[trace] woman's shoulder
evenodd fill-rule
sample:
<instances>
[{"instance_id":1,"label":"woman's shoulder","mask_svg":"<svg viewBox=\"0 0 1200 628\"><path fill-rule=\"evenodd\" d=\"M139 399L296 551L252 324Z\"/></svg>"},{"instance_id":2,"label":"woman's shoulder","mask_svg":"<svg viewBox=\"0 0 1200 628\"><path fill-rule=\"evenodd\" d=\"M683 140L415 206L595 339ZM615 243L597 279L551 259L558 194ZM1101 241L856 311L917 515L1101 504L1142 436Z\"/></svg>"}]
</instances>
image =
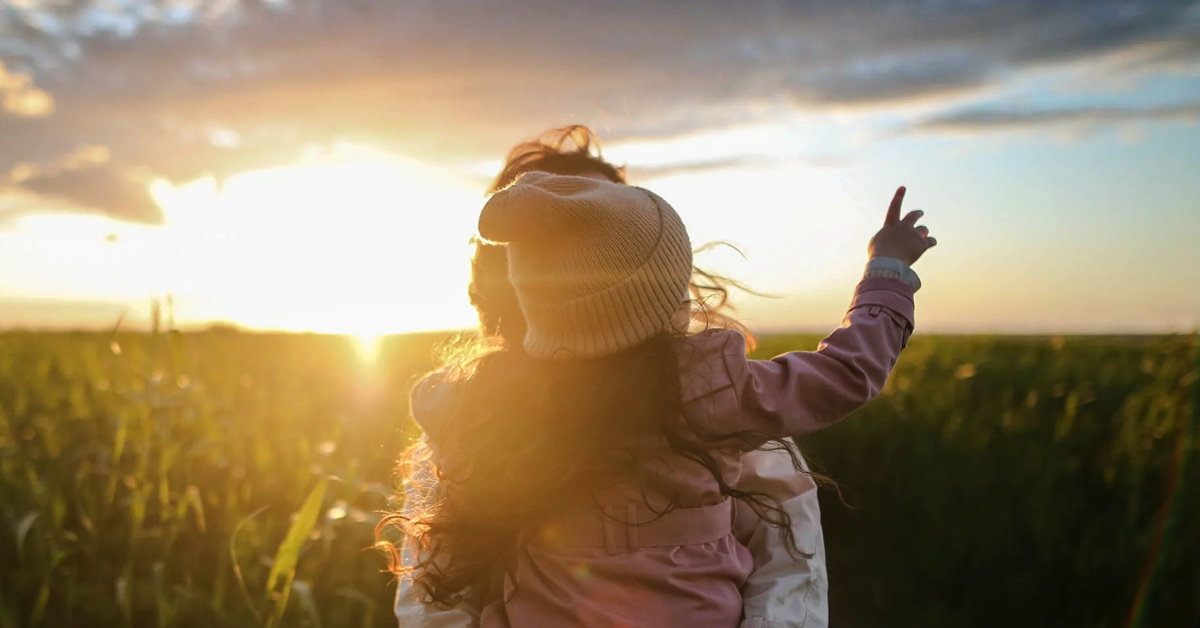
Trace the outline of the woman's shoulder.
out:
<instances>
[{"instance_id":1,"label":"woman's shoulder","mask_svg":"<svg viewBox=\"0 0 1200 628\"><path fill-rule=\"evenodd\" d=\"M683 401L687 402L731 387L740 380L746 369L746 339L739 331L727 329L710 329L681 338L677 344L682 387Z\"/></svg>"}]
</instances>

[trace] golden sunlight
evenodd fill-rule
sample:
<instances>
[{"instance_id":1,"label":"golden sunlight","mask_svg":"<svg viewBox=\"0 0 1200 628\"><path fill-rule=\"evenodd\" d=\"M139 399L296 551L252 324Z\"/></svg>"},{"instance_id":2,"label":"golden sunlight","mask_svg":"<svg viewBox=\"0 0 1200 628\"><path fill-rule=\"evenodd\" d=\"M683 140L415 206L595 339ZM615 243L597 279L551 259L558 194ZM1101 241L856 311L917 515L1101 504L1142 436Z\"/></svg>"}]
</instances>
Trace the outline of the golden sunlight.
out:
<instances>
[{"instance_id":1,"label":"golden sunlight","mask_svg":"<svg viewBox=\"0 0 1200 628\"><path fill-rule=\"evenodd\" d=\"M221 321L252 329L342 334L355 337L356 351L367 361L377 353L378 338L387 334L467 328L477 323L465 291L470 275L469 239L484 198L482 191L447 172L400 156L360 146L345 145L309 155L290 166L241 173L221 183L207 178L178 185L158 180L150 190L163 209L165 225L147 226L76 214L32 214L15 218L15 229L0 235L0 262L19 263L29 271L0 278L0 288L26 297L128 304L144 315L152 298L173 295L175 320L182 326ZM711 270L748 280L754 289L783 296L827 287L838 290L860 270L863 247L875 225L874 208L856 207L844 171L789 166L667 172L642 183L663 195L682 213L695 244L724 239L744 247L746 260L724 249L705 254L697 261ZM764 300L740 298L751 318Z\"/></svg>"},{"instance_id":2,"label":"golden sunlight","mask_svg":"<svg viewBox=\"0 0 1200 628\"><path fill-rule=\"evenodd\" d=\"M232 177L221 186L209 178L179 186L159 181L151 190L163 208L167 222L162 228L130 228L117 240L129 259L148 258L137 270L153 292L175 294L180 320L222 319L248 327L358 335L364 357L380 334L458 328L474 324L474 316L465 294L470 270L466 247L483 195L447 174L411 160L357 146L341 146L330 153L312 156L293 166L250 172Z\"/></svg>"},{"instance_id":3,"label":"golden sunlight","mask_svg":"<svg viewBox=\"0 0 1200 628\"><path fill-rule=\"evenodd\" d=\"M357 354L362 361L367 364L373 364L378 357L383 337L381 334L360 334L351 336Z\"/></svg>"}]
</instances>

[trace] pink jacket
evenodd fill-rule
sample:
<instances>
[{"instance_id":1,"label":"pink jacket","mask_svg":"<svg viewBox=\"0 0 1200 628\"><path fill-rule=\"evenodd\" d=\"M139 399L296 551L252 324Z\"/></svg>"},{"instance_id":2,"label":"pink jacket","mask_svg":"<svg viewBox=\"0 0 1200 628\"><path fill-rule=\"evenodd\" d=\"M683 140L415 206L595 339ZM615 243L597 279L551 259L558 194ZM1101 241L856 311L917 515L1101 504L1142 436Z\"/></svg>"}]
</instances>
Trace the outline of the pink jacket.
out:
<instances>
[{"instance_id":1,"label":"pink jacket","mask_svg":"<svg viewBox=\"0 0 1200 628\"><path fill-rule=\"evenodd\" d=\"M701 626L736 628L742 618L742 589L754 567L749 552L733 533L735 505L722 496L707 469L669 451L657 451L644 467L640 484L615 485L591 502L569 509L530 544L516 567L517 586L507 601L496 600L484 607L479 621L483 628L586 628ZM778 438L812 432L841 420L879 394L913 329L913 290L899 279L865 278L859 285L843 325L823 341L815 352L792 352L768 361L747 360L744 337L729 330L712 330L688 338L679 344L686 418L699 431L722 434L752 429ZM434 378L419 385L412 398L413 417L424 427L436 424L449 387L438 387ZM730 445L715 450L726 483L740 485L743 448ZM674 497L679 508L662 517L654 515Z\"/></svg>"}]
</instances>

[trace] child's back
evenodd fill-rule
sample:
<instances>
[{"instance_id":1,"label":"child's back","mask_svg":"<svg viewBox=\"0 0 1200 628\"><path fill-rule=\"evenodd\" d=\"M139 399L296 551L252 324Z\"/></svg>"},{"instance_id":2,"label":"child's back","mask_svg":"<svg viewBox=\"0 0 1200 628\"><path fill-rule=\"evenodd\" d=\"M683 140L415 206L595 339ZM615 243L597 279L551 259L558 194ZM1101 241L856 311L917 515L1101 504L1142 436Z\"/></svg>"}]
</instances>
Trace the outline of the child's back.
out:
<instances>
[{"instance_id":1,"label":"child's back","mask_svg":"<svg viewBox=\"0 0 1200 628\"><path fill-rule=\"evenodd\" d=\"M734 331L712 330L689 336L681 334L678 313L691 263L686 234L671 208L652 194L650 217L662 216L644 238L652 250L626 269L588 269L587 277L602 276L593 288L558 300L546 269L582 271L571 243L538 241L538 246L512 247L512 276L531 326L524 348L539 365L553 364L565 355L594 358L665 342L674 360L678 417L660 416L656 421L630 425L613 439L636 461L634 474L616 474L571 491L558 490L558 500L503 560L507 575L494 567L484 588L482 627L737 626L741 618L741 588L753 568L749 554L732 533L733 509L749 507L726 496L739 479L741 454L768 441L815 430L840 420L878 394L913 328L913 286L895 277L868 277L860 284L845 321L815 352L790 353L769 361L747 361L744 338ZM412 394L412 414L426 431L437 463L449 477L457 474L465 487L485 468L478 451L461 445L472 433L452 425L480 399L473 376L452 377L440 372L421 382ZM545 202L546 189L579 202L565 210L589 229L609 210L595 200L613 192L606 183L542 176L528 183L544 189L516 191ZM485 209L480 233L519 243L511 228L487 229ZM503 210L518 211L512 198L493 199ZM552 397L554 393L532 389L520 394ZM597 289L603 297L581 308ZM435 572L441 563L433 560L423 568ZM450 491L446 507L454 508L454 491ZM653 396L653 382L642 392Z\"/></svg>"}]
</instances>

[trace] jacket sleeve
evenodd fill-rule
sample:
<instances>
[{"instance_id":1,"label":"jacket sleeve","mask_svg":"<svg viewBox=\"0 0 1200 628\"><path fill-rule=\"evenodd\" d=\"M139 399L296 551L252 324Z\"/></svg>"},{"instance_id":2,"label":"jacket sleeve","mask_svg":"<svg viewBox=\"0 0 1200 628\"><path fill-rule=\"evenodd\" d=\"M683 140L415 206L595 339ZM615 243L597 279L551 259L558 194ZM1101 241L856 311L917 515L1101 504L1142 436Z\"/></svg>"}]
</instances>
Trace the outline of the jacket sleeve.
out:
<instances>
[{"instance_id":1,"label":"jacket sleeve","mask_svg":"<svg viewBox=\"0 0 1200 628\"><path fill-rule=\"evenodd\" d=\"M743 455L743 473L738 488L764 492L777 498L791 518L793 534L799 550L808 556L794 557L788 551L778 530L760 519L747 508L738 507L735 531L739 540L751 553L754 569L743 588L744 618L741 628L825 628L828 624L828 585L817 486L810 476L796 473L789 455L785 451L756 450ZM787 446L795 446L788 438Z\"/></svg>"},{"instance_id":2,"label":"jacket sleeve","mask_svg":"<svg viewBox=\"0 0 1200 628\"><path fill-rule=\"evenodd\" d=\"M420 600L411 576L405 575L398 578L394 610L400 628L475 628L479 626L480 609L468 592L464 599L454 608L442 610L433 605L423 604ZM437 499L436 488L430 490L417 487L432 487L432 469L424 466L413 471L421 476L417 482L406 481L404 486L405 498L402 513L410 517L421 506ZM401 546L401 561L406 568L416 566L420 555L414 541L406 536Z\"/></svg>"},{"instance_id":3,"label":"jacket sleeve","mask_svg":"<svg viewBox=\"0 0 1200 628\"><path fill-rule=\"evenodd\" d=\"M740 412L737 418L740 425L722 426L726 431L757 430L777 438L816 431L841 420L876 397L880 393L910 336L914 325L913 289L896 278L870 277L861 281L841 326L822 341L816 351L791 352L766 361L744 359L744 345L727 347L725 363Z\"/></svg>"}]
</instances>

